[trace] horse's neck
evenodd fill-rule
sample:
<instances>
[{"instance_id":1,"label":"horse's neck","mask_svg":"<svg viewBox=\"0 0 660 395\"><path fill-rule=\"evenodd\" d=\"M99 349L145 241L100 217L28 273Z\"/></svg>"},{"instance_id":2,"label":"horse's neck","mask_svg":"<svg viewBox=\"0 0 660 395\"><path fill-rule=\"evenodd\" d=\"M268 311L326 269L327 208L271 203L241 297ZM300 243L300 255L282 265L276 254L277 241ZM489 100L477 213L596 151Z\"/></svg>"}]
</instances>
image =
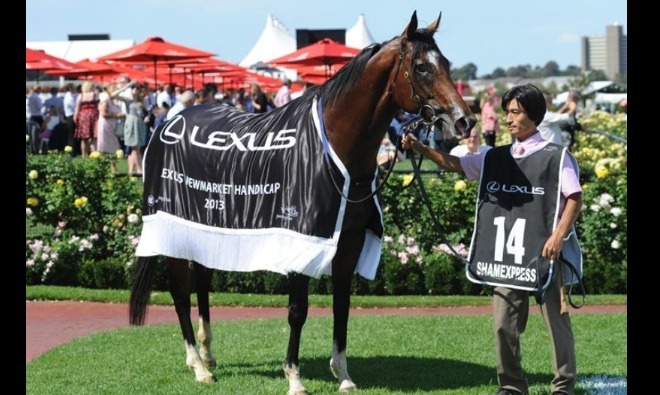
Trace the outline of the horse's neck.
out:
<instances>
[{"instance_id":1,"label":"horse's neck","mask_svg":"<svg viewBox=\"0 0 660 395\"><path fill-rule=\"evenodd\" d=\"M384 134L387 130L397 109L390 99L388 93L389 71L381 67L373 71L367 66L362 74L364 76L356 84L347 91L344 99L335 101L331 108L325 108L323 116L328 139L339 156L349 169L359 172L368 172L375 168L377 152Z\"/></svg>"}]
</instances>

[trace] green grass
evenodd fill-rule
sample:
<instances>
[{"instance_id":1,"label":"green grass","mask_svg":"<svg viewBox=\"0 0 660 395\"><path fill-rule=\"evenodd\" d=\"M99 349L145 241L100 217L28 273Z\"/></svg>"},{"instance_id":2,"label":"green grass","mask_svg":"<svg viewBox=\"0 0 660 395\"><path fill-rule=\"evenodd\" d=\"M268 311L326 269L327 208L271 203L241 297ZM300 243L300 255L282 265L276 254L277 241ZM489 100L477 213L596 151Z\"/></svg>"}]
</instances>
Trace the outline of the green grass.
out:
<instances>
[{"instance_id":1,"label":"green grass","mask_svg":"<svg viewBox=\"0 0 660 395\"><path fill-rule=\"evenodd\" d=\"M212 327L214 335L213 350L219 366L212 372L218 381L212 384L194 383L194 376L185 365L185 356L178 324L153 325L120 329L88 335L52 349L31 361L26 367L26 394L285 394L288 386L280 367L285 355L289 329L286 318L250 320L222 321L222 317L213 317ZM493 394L497 390L491 315L474 316L352 316L349 322L348 354L349 372L363 394L435 394L468 395ZM572 316L580 380L598 376L627 377L627 313L598 314L577 314ZM300 352L302 379L311 394L336 394L339 386L328 370L331 349L332 317L309 317L304 328ZM536 312L531 315L527 330L522 338L525 371L530 379L530 395L548 395L551 376L550 341L540 315ZM491 305L490 296L352 296L352 307L426 307ZM42 286L26 286L26 300L79 300L120 303L128 302L129 290L98 290L70 287ZM287 295L268 295L211 293L211 304L215 306L253 306L284 307L287 302ZM587 304L627 304L627 295L587 295ZM310 295L310 306L331 307L331 295ZM153 292L151 304L173 305L169 292ZM586 390L578 386L577 395L587 395Z\"/></svg>"},{"instance_id":2,"label":"green grass","mask_svg":"<svg viewBox=\"0 0 660 395\"><path fill-rule=\"evenodd\" d=\"M211 325L214 334L213 351L219 365L213 372L218 382L210 384L195 383L193 373L185 366L185 354L178 324L169 324L126 328L93 334L57 347L36 358L26 366L26 394L216 394L286 394L288 385L281 368L285 354L289 329L286 319L221 321L217 316ZM353 316L349 322L348 366L352 378L364 395L412 394L491 395L497 391L491 316L487 315L472 316ZM594 376L627 376L627 342L626 313L597 315L580 314L572 317L579 371L579 382ZM337 394L339 385L328 370L331 349L332 321L331 317L309 317L305 326L300 352L302 380L311 394ZM551 376L550 342L540 314L532 314L522 340L525 370L530 382L530 395L548 395ZM578 383L577 395L588 394Z\"/></svg>"},{"instance_id":3,"label":"green grass","mask_svg":"<svg viewBox=\"0 0 660 395\"><path fill-rule=\"evenodd\" d=\"M408 158L398 162L397 161L395 165L394 170L399 171L408 171L412 172L414 168L411 159ZM438 166L434 162L427 158L423 158L420 168L422 170L426 170L437 171ZM419 154L415 154L415 159L419 164Z\"/></svg>"},{"instance_id":4,"label":"green grass","mask_svg":"<svg viewBox=\"0 0 660 395\"><path fill-rule=\"evenodd\" d=\"M470 306L489 306L491 302L491 296L422 296L418 295L404 296L364 296L352 295L351 300L351 306L364 308L375 307L447 307ZM35 285L26 287L26 300L72 300L119 303L127 303L129 299L129 290L90 289L77 287L66 287ZM285 307L288 303L288 295L237 294L233 293L210 293L210 302L212 306L280 307ZM587 295L586 303L590 305L601 305L606 304L627 305L627 295ZM154 305L174 305L168 291L163 292L153 291L150 303ZM319 307L332 307L332 299L331 295L310 295L309 300L310 306ZM582 302L581 297L574 296L574 303ZM196 306L196 298L193 294L191 300Z\"/></svg>"}]
</instances>

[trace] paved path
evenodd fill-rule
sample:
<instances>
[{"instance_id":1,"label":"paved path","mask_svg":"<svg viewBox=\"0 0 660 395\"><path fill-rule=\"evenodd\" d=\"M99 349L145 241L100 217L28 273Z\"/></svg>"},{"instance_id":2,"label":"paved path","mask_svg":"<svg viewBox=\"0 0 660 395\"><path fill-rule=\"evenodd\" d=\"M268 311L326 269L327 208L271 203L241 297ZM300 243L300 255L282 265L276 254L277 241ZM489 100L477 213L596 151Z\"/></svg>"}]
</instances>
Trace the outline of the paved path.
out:
<instances>
[{"instance_id":1,"label":"paved path","mask_svg":"<svg viewBox=\"0 0 660 395\"><path fill-rule=\"evenodd\" d=\"M128 327L128 304L64 301L26 301L26 363L52 348L88 334L120 328ZM406 308L352 308L350 315L448 315L491 314L491 306L479 307ZM253 308L231 307L212 307L211 312L212 320L248 319L286 317L287 312L286 308ZM150 305L145 325L153 325L178 322L173 306L158 306ZM627 305L611 305L593 306L587 305L579 309L572 309L570 314L597 314L617 312L627 313ZM331 308L310 308L308 317L321 316L331 316L332 312ZM194 318L197 313L195 309Z\"/></svg>"}]
</instances>

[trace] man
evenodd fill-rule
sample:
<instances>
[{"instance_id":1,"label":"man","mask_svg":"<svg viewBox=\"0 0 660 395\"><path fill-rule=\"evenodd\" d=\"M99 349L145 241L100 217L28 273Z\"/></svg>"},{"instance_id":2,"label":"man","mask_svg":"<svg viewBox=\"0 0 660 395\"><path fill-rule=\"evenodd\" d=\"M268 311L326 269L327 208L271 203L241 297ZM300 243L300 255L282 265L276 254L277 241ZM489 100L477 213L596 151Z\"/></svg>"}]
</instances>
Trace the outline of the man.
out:
<instances>
[{"instance_id":1,"label":"man","mask_svg":"<svg viewBox=\"0 0 660 395\"><path fill-rule=\"evenodd\" d=\"M495 148L497 132L500 130L499 117L495 109L497 102L497 98L493 91L491 94L490 88L484 95L481 102L481 108L480 112L481 116L482 131L484 134L486 144Z\"/></svg>"},{"instance_id":2,"label":"man","mask_svg":"<svg viewBox=\"0 0 660 395\"><path fill-rule=\"evenodd\" d=\"M29 120L34 122L38 124L41 129L44 119L42 111L43 102L40 96L41 90L40 86L31 86L29 89L28 94L26 98L26 115L29 115Z\"/></svg>"},{"instance_id":3,"label":"man","mask_svg":"<svg viewBox=\"0 0 660 395\"><path fill-rule=\"evenodd\" d=\"M470 254L479 256L480 249L491 248L489 242L495 244L495 255L502 255L504 260L514 259L508 255L517 254L526 259L539 255L544 259L557 263L559 258L571 255L578 258L579 272L576 279L566 264L555 270L539 306L551 339L554 377L551 382L552 395L573 395L577 376L574 341L570 320L563 298L563 286L581 280L581 256L573 225L579 214L582 202L577 163L567 149L544 140L536 128L542 121L546 108L542 92L532 84L511 88L502 98L501 106L506 115L506 125L513 138L513 144L494 148L481 155L468 155L460 158L437 151L420 142L411 134L404 135L403 148L411 148L428 157L447 170L463 173L470 179L480 179L479 199L475 226L482 232L474 232ZM499 395L513 395L528 394L528 383L521 366L520 336L525 330L529 313L530 291L499 285L493 291L494 325ZM506 221L513 222L519 227L509 225L509 235L499 233ZM528 247L539 240L539 251L533 251ZM490 223L492 232L483 232ZM503 182L513 182L507 186ZM531 186L522 185L531 182Z\"/></svg>"},{"instance_id":4,"label":"man","mask_svg":"<svg viewBox=\"0 0 660 395\"><path fill-rule=\"evenodd\" d=\"M168 84L163 85L165 86L161 86L161 88L157 94L156 97L157 106L163 108L163 103L167 103L168 108L172 108L175 103L174 96L173 92L174 92L172 85Z\"/></svg>"},{"instance_id":5,"label":"man","mask_svg":"<svg viewBox=\"0 0 660 395\"><path fill-rule=\"evenodd\" d=\"M282 87L278 91L273 101L276 107L280 107L284 105L292 100L291 95L291 88L290 90L291 82L289 79L285 78L282 83Z\"/></svg>"},{"instance_id":6,"label":"man","mask_svg":"<svg viewBox=\"0 0 660 395\"><path fill-rule=\"evenodd\" d=\"M461 157L467 155L478 155L492 148L490 145L481 145L480 132L475 126L471 131L470 136L467 138L463 139L463 144L460 144L451 149L450 154L454 156Z\"/></svg>"},{"instance_id":7,"label":"man","mask_svg":"<svg viewBox=\"0 0 660 395\"><path fill-rule=\"evenodd\" d=\"M185 109L194 105L196 97L194 92L188 89L182 92L179 99L174 106L171 107L167 113L165 120L169 120L173 118L177 114L181 111Z\"/></svg>"},{"instance_id":8,"label":"man","mask_svg":"<svg viewBox=\"0 0 660 395\"><path fill-rule=\"evenodd\" d=\"M76 87L71 83L66 84L66 92L63 99L64 117L67 128L67 145L73 148L70 156L76 156L80 154L80 143L76 144L74 137L75 125L74 116L77 94Z\"/></svg>"},{"instance_id":9,"label":"man","mask_svg":"<svg viewBox=\"0 0 660 395\"><path fill-rule=\"evenodd\" d=\"M43 102L42 113L44 117L48 116L50 113L50 108L55 106L56 115L61 117L62 119L64 118L63 97L59 97L59 89L53 85L49 90L51 96Z\"/></svg>"},{"instance_id":10,"label":"man","mask_svg":"<svg viewBox=\"0 0 660 395\"><path fill-rule=\"evenodd\" d=\"M581 130L577 120L578 118L579 94L575 89L570 89L566 103L556 111L560 114L568 114L570 118L570 122L563 128L563 130L567 136L566 136L564 145L568 146L569 150L573 151L573 149L575 142L575 130Z\"/></svg>"},{"instance_id":11,"label":"man","mask_svg":"<svg viewBox=\"0 0 660 395\"><path fill-rule=\"evenodd\" d=\"M210 92L202 88L195 91L195 98L194 105L199 105L204 104L211 103L212 98ZM215 102L215 99L213 99L213 102Z\"/></svg>"},{"instance_id":12,"label":"man","mask_svg":"<svg viewBox=\"0 0 660 395\"><path fill-rule=\"evenodd\" d=\"M214 83L209 82L204 85L203 89L207 91L208 93L208 102L211 103L217 104L221 104L221 101L216 98L217 92L218 94L217 85Z\"/></svg>"},{"instance_id":13,"label":"man","mask_svg":"<svg viewBox=\"0 0 660 395\"><path fill-rule=\"evenodd\" d=\"M552 95L548 92L543 92L546 104L546 112L542 121L538 126L538 129L542 137L546 140L557 144L562 145L562 125L568 125L571 119L568 113L558 113L550 110L553 108Z\"/></svg>"}]
</instances>

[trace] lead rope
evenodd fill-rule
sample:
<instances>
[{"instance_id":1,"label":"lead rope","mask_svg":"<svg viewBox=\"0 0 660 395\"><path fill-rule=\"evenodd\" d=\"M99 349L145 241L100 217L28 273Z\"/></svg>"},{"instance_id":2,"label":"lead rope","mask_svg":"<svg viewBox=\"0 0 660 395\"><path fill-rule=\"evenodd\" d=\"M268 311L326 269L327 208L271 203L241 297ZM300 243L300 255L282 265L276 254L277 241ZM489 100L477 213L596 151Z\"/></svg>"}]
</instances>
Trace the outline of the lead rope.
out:
<instances>
[{"instance_id":1,"label":"lead rope","mask_svg":"<svg viewBox=\"0 0 660 395\"><path fill-rule=\"evenodd\" d=\"M568 306L566 306L566 301L574 308L580 308L585 305L586 295L586 289L584 283L584 279L580 277L578 272L574 265L563 257L560 253L559 261L563 264L567 264L572 274L578 278L578 284L580 288L580 292L582 296L582 303L578 305L573 302L572 299L573 283L569 284L568 292L565 291L565 288L562 281L561 289L562 293L562 308L561 313L568 312ZM562 269L560 266L561 273L564 274Z\"/></svg>"},{"instance_id":2,"label":"lead rope","mask_svg":"<svg viewBox=\"0 0 660 395\"><path fill-rule=\"evenodd\" d=\"M464 265L468 265L469 263L465 258L456 251L446 237L446 232L440 223L437 218L436 212L434 211L423 182L421 175L420 168L423 156L420 155L419 164L415 160L414 150L411 149L411 160L414 171L413 182L416 178L422 199L429 212L434 227L439 236L440 242L448 247L452 255ZM415 121L421 121L423 125L422 131L427 132L430 130L429 123L426 122L421 118ZM404 130L404 134L409 132L411 130L409 125L418 125L418 122L408 122L406 125L406 130ZM416 130L416 126L412 128Z\"/></svg>"}]
</instances>

